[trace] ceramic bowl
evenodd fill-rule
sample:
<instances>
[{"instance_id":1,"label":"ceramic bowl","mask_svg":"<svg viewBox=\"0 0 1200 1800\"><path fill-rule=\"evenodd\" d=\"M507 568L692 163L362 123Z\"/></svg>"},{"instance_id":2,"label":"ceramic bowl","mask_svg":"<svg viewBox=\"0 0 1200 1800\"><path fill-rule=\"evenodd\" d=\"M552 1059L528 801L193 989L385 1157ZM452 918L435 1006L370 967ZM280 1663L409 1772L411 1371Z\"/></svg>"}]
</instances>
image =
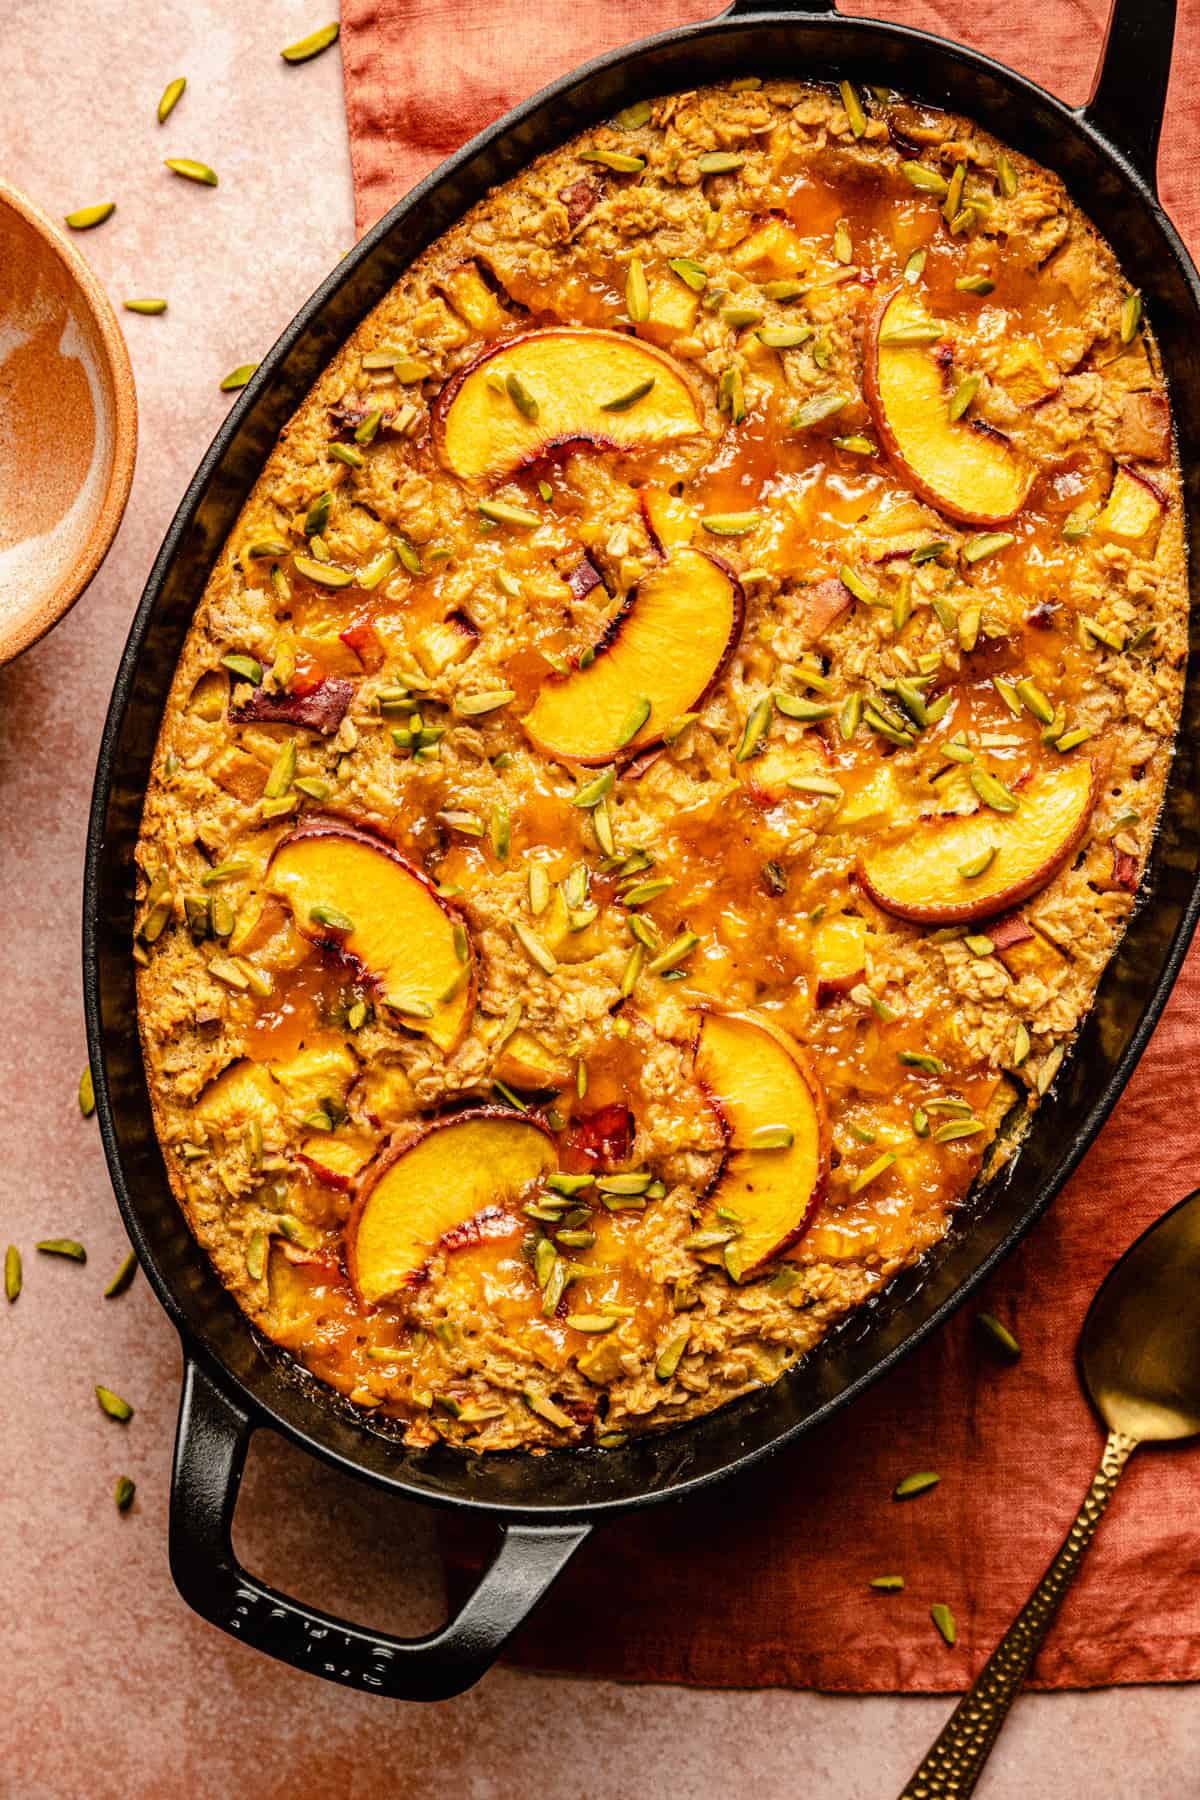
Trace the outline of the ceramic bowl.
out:
<instances>
[{"instance_id":1,"label":"ceramic bowl","mask_svg":"<svg viewBox=\"0 0 1200 1800\"><path fill-rule=\"evenodd\" d=\"M135 461L137 430L136 392L128 354L113 308L85 259L59 228L22 195L0 180L0 666L9 661L51 629L87 588L113 540L128 498Z\"/></svg>"}]
</instances>

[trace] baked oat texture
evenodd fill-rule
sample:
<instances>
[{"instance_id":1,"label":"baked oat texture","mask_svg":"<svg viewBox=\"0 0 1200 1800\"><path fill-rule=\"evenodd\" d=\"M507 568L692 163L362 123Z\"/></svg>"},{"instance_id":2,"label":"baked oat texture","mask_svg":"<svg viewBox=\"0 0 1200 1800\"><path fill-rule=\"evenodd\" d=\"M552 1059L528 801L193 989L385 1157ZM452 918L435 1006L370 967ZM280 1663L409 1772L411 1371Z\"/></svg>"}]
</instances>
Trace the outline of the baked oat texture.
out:
<instances>
[{"instance_id":1,"label":"baked oat texture","mask_svg":"<svg viewBox=\"0 0 1200 1800\"><path fill-rule=\"evenodd\" d=\"M498 189L411 268L333 361L281 436L200 597L162 725L139 846L139 1014L157 1125L172 1182L194 1235L253 1323L359 1407L401 1421L407 1441L489 1449L599 1443L680 1422L770 1381L942 1237L1018 1100L1029 1111L1051 1084L1134 904L1172 748L1185 658L1186 564L1179 482L1160 362L1136 292L1058 180L969 123L889 95L746 80L631 107Z\"/></svg>"}]
</instances>

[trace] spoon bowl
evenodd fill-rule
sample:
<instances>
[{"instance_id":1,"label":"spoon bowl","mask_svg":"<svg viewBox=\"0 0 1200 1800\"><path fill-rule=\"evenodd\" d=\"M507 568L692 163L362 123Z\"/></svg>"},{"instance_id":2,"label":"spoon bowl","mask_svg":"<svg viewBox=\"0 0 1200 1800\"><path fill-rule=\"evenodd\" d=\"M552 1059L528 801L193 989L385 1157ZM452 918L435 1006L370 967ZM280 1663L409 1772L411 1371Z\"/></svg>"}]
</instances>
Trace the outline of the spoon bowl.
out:
<instances>
[{"instance_id":1,"label":"spoon bowl","mask_svg":"<svg viewBox=\"0 0 1200 1800\"><path fill-rule=\"evenodd\" d=\"M117 531L129 493L135 460L137 428L136 392L128 354L114 311L93 271L63 231L22 195L0 179L0 665L6 663L48 631L74 604L96 573Z\"/></svg>"},{"instance_id":2,"label":"spoon bowl","mask_svg":"<svg viewBox=\"0 0 1200 1800\"><path fill-rule=\"evenodd\" d=\"M1167 1441L1200 1434L1200 1189L1162 1216L1125 1252L1094 1296L1083 1326L1079 1347L1080 1373L1091 1398L1108 1427L1140 1442Z\"/></svg>"},{"instance_id":3,"label":"spoon bowl","mask_svg":"<svg viewBox=\"0 0 1200 1800\"><path fill-rule=\"evenodd\" d=\"M1079 1339L1078 1358L1083 1385L1109 1429L1100 1465L1065 1540L1032 1593L904 1789L900 1800L969 1800L1004 1721L1093 1538L1130 1455L1145 1441L1167 1442L1200 1434L1200 1190L1195 1191L1156 1221L1120 1258L1093 1298Z\"/></svg>"}]
</instances>

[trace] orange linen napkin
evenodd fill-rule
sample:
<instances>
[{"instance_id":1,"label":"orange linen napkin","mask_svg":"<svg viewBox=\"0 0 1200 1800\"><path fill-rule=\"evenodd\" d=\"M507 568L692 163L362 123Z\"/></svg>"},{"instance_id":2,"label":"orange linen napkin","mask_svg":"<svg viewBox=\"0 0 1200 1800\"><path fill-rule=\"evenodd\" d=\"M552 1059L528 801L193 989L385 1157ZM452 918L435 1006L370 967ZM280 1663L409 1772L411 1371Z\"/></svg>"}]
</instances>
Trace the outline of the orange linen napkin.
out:
<instances>
[{"instance_id":1,"label":"orange linen napkin","mask_svg":"<svg viewBox=\"0 0 1200 1800\"><path fill-rule=\"evenodd\" d=\"M635 1680L861 1691L946 1691L967 1685L1057 1548L1098 1460L1103 1434L1080 1393L1072 1362L1075 1339L1091 1296L1116 1257L1164 1209L1200 1182L1200 947L1196 949L1148 1051L1103 1135L1051 1212L973 1304L852 1407L759 1471L704 1498L632 1517L597 1532L513 1645L513 1659L542 1668ZM702 0L613 0L585 7L559 0L343 0L345 69L360 227L365 228L444 155L524 96L602 50L712 11ZM1051 1688L1200 1678L1200 1454L1179 1448L1138 1455L1037 1668L1036 1685ZM1002 59L1018 56L1025 71L1074 103L1087 96L1108 8L1105 0L1049 0L1014 44L1012 0L978 0L969 10L948 0L855 0L847 6L965 39ZM1161 172L1163 200L1193 246L1200 244L1200 195L1195 180L1199 140L1200 0L1182 0ZM1001 1369L978 1343L969 1317L982 1307L998 1315L1022 1341L1021 1363ZM455 1524L445 1539L452 1570L460 1578L484 1553L480 1536ZM903 1474L937 1469L940 1486L905 1504L890 1497ZM958 1620L958 1646L946 1648L929 1620L931 1603L947 1602ZM866 1584L879 1573L903 1573L903 1592L875 1593Z\"/></svg>"}]
</instances>

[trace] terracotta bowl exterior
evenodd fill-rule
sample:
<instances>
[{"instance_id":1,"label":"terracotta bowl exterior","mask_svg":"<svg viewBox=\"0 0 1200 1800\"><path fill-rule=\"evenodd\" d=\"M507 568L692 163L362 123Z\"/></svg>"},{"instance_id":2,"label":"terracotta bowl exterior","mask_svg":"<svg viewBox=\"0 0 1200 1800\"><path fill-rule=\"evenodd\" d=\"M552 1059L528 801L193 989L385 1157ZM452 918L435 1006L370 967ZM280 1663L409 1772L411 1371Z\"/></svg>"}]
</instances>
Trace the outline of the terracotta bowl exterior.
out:
<instances>
[{"instance_id":1,"label":"terracotta bowl exterior","mask_svg":"<svg viewBox=\"0 0 1200 1800\"><path fill-rule=\"evenodd\" d=\"M127 349L112 307L93 271L63 231L22 195L0 180L0 666L50 631L86 589L110 547L128 499L135 462L137 433L136 391Z\"/></svg>"}]
</instances>

